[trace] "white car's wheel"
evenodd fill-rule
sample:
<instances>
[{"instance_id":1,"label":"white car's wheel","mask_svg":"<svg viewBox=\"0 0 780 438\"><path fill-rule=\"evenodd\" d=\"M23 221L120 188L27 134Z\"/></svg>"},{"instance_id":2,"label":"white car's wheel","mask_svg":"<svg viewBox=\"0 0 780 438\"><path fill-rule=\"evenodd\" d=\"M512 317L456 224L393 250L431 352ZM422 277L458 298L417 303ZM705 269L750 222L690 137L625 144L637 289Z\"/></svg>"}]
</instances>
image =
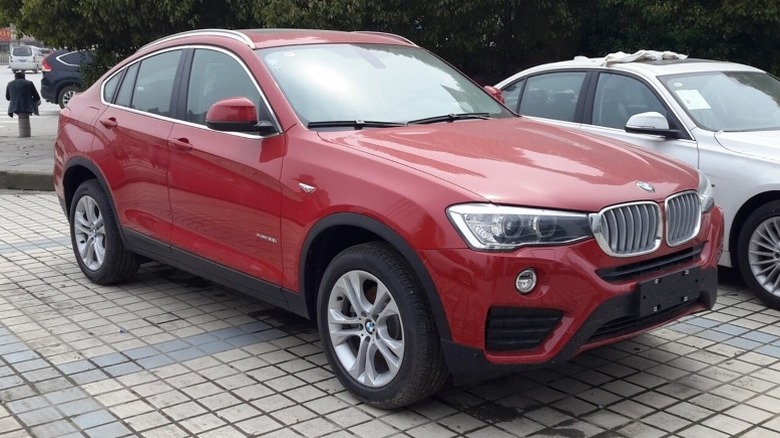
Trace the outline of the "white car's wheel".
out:
<instances>
[{"instance_id":1,"label":"white car's wheel","mask_svg":"<svg viewBox=\"0 0 780 438\"><path fill-rule=\"evenodd\" d=\"M750 289L767 304L776 309L780 309L780 201L774 201L763 205L754 211L744 223L738 241L737 255L739 268L744 280Z\"/></svg>"}]
</instances>

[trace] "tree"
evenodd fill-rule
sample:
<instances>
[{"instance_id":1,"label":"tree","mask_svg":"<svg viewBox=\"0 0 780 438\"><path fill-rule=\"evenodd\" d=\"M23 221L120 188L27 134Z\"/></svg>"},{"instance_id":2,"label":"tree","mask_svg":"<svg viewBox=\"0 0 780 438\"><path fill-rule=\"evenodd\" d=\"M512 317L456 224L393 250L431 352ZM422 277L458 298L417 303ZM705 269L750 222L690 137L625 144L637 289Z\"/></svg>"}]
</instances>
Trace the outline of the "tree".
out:
<instances>
[{"instance_id":1,"label":"tree","mask_svg":"<svg viewBox=\"0 0 780 438\"><path fill-rule=\"evenodd\" d=\"M780 26L780 3L776 0L659 0L651 2L644 0L591 0L593 6L590 13L584 16L584 34L590 37L582 41L585 53L593 55L603 55L609 52L622 50L627 52L642 49L671 50L688 54L693 57L719 59L745 63L776 73L780 72L780 41L776 36Z\"/></svg>"},{"instance_id":2,"label":"tree","mask_svg":"<svg viewBox=\"0 0 780 438\"><path fill-rule=\"evenodd\" d=\"M776 72L780 71L780 39L775 37L780 27L780 1L770 0L342 0L0 0L0 20L14 23L18 31L35 36L50 46L95 49L96 61L91 79L145 43L169 34L190 29L217 27L232 28L283 27L369 30L397 33L429 49L484 83L492 83L522 68L544 62L565 59L579 54L600 55L619 50L630 51L642 48L675 50L695 56L744 62Z\"/></svg>"}]
</instances>

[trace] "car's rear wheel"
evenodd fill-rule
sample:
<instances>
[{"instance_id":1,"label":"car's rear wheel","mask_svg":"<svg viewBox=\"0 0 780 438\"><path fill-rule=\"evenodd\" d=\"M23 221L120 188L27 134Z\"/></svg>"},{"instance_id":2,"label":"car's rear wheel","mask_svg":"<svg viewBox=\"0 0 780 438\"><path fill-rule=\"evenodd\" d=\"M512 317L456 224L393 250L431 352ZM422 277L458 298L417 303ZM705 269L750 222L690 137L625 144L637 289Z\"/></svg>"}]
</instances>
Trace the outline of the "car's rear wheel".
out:
<instances>
[{"instance_id":1,"label":"car's rear wheel","mask_svg":"<svg viewBox=\"0 0 780 438\"><path fill-rule=\"evenodd\" d=\"M57 101L60 107L60 108L64 108L77 91L77 87L72 85L68 85L62 89L58 95Z\"/></svg>"},{"instance_id":2,"label":"car's rear wheel","mask_svg":"<svg viewBox=\"0 0 780 438\"><path fill-rule=\"evenodd\" d=\"M335 374L341 383L360 400L375 407L390 409L407 405L429 397L441 387L448 375L443 359L437 331L421 287L413 272L401 255L386 244L374 242L351 247L341 252L326 269L318 297L318 321L325 352Z\"/></svg>"},{"instance_id":3,"label":"car's rear wheel","mask_svg":"<svg viewBox=\"0 0 780 438\"><path fill-rule=\"evenodd\" d=\"M121 239L111 205L107 196L96 180L87 180L78 187L75 193L71 204L69 218L72 245L77 262L82 272L92 281L98 284L111 284L125 280L133 276L137 272L139 265L139 260L136 255L126 250Z\"/></svg>"},{"instance_id":4,"label":"car's rear wheel","mask_svg":"<svg viewBox=\"0 0 780 438\"><path fill-rule=\"evenodd\" d=\"M751 290L768 305L776 309L780 309L780 201L774 201L763 205L754 211L743 224L738 240L737 257L739 269L746 283Z\"/></svg>"}]
</instances>

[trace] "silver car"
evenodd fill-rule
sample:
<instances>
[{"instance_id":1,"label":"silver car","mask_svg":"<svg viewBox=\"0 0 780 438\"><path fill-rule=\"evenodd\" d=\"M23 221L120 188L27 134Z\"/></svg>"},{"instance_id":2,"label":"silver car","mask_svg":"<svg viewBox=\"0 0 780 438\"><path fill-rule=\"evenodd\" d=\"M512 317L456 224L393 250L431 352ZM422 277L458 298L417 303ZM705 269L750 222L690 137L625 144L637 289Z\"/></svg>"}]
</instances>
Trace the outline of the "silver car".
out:
<instances>
[{"instance_id":1,"label":"silver car","mask_svg":"<svg viewBox=\"0 0 780 438\"><path fill-rule=\"evenodd\" d=\"M772 308L780 309L780 80L760 69L734 63L688 58L668 52L662 56L639 56L595 58L578 57L573 60L542 65L522 71L497 84L510 108L526 116L572 129L614 138L674 157L698 168L708 175L714 186L716 201L723 209L726 221L724 252L720 260L721 265L739 269L747 285Z\"/></svg>"}]
</instances>

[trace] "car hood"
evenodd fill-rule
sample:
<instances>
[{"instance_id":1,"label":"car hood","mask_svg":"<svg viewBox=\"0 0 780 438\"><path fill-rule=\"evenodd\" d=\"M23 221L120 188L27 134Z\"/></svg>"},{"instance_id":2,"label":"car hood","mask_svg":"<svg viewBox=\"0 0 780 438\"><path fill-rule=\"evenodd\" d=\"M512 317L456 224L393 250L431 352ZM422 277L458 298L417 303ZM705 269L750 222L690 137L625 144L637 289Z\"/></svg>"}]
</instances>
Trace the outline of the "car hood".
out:
<instances>
[{"instance_id":1,"label":"car hood","mask_svg":"<svg viewBox=\"0 0 780 438\"><path fill-rule=\"evenodd\" d=\"M584 211L597 211L606 206L636 200L660 200L673 193L686 189L695 189L699 183L696 171L683 164L625 144L586 136L575 132L520 118L464 121L397 128L369 129L344 132L320 132L321 138L330 143L353 148L418 170L458 186L494 203ZM656 191L650 194L637 186L637 181L650 182Z\"/></svg>"},{"instance_id":2,"label":"car hood","mask_svg":"<svg viewBox=\"0 0 780 438\"><path fill-rule=\"evenodd\" d=\"M735 152L772 160L780 161L780 130L775 130L771 131L728 132L717 132L715 135L716 140L725 148Z\"/></svg>"}]
</instances>

